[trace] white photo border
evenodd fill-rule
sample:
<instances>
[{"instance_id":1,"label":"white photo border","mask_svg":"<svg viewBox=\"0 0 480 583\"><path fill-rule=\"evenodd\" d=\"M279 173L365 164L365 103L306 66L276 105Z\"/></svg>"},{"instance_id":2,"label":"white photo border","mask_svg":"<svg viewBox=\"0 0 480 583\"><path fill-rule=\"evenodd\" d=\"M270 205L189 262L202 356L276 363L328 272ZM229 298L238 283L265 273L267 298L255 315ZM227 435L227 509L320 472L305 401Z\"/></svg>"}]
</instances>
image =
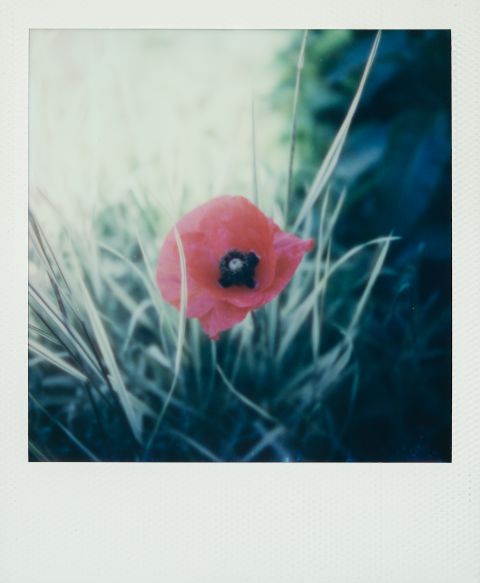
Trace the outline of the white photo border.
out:
<instances>
[{"instance_id":1,"label":"white photo border","mask_svg":"<svg viewBox=\"0 0 480 583\"><path fill-rule=\"evenodd\" d=\"M480 4L475 0L436 0L307 2L242 1L235 4L211 0L167 3L139 0L126 6L112 0L78 2L40 1L2 2L0 25L2 83L0 116L2 132L1 154L3 301L2 399L0 431L1 487L0 581L7 583L194 583L373 582L466 583L480 580L480 415L480 227L480 174L479 53ZM190 464L78 463L29 464L27 450L27 206L28 177L28 41L31 28L420 28L452 29L453 151L453 463L439 464Z\"/></svg>"}]
</instances>

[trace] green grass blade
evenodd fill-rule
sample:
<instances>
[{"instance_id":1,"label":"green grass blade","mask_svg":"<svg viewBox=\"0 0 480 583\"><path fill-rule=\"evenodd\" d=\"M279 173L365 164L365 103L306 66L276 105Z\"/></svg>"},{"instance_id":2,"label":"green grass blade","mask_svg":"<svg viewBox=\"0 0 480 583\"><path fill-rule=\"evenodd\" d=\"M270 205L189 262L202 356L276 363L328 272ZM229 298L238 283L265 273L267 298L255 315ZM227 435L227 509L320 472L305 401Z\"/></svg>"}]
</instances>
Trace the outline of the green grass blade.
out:
<instances>
[{"instance_id":1,"label":"green grass blade","mask_svg":"<svg viewBox=\"0 0 480 583\"><path fill-rule=\"evenodd\" d=\"M287 186L284 215L285 217L285 226L288 226L289 211L292 187L293 170L295 151L297 127L297 111L301 76L304 65L304 57L308 33L305 29L302 41L299 57L297 63L296 77L293 103L292 120L288 169Z\"/></svg>"},{"instance_id":2,"label":"green grass blade","mask_svg":"<svg viewBox=\"0 0 480 583\"><path fill-rule=\"evenodd\" d=\"M29 397L36 406L56 425L75 443L80 450L84 452L87 457L92 461L98 462L101 460L92 453L90 449L86 446L66 427L60 422L51 415L48 411L33 395L29 394Z\"/></svg>"},{"instance_id":3,"label":"green grass blade","mask_svg":"<svg viewBox=\"0 0 480 583\"><path fill-rule=\"evenodd\" d=\"M373 287L380 273L384 263L391 243L391 239L387 239L383 244L373 268L362 295L356 307L355 311L348 328L348 335L352 334L357 326Z\"/></svg>"},{"instance_id":4,"label":"green grass blade","mask_svg":"<svg viewBox=\"0 0 480 583\"><path fill-rule=\"evenodd\" d=\"M113 388L118 395L120 402L133 434L137 441L141 443L141 435L142 431L141 424L133 408L129 393L123 380L122 374L116 361L114 353L100 315L87 288L83 279L77 256L74 251L72 258L76 273L77 287L82 297L82 303L96 339L98 347L108 370L110 374L110 380Z\"/></svg>"},{"instance_id":5,"label":"green grass blade","mask_svg":"<svg viewBox=\"0 0 480 583\"><path fill-rule=\"evenodd\" d=\"M160 324L161 324L167 320L159 293L154 281L147 275L140 270L133 262L118 251L105 243L97 242L98 247L106 251L126 263L137 276L143 284L151 299L158 313Z\"/></svg>"},{"instance_id":6,"label":"green grass blade","mask_svg":"<svg viewBox=\"0 0 480 583\"><path fill-rule=\"evenodd\" d=\"M172 365L170 361L163 353L157 345L150 345L146 350L146 354L152 359L162 366L167 369L172 370Z\"/></svg>"},{"instance_id":7,"label":"green grass blade","mask_svg":"<svg viewBox=\"0 0 480 583\"><path fill-rule=\"evenodd\" d=\"M329 278L344 264L367 247L373 245L383 244L387 241L397 240L398 237L388 236L390 237L380 237L357 246L351 249L336 261L332 265L329 270L316 285L312 291L297 310L295 317L286 331L281 340L278 355L279 359L283 358L287 349L294 338L309 315L320 295L324 290Z\"/></svg>"},{"instance_id":8,"label":"green grass blade","mask_svg":"<svg viewBox=\"0 0 480 583\"><path fill-rule=\"evenodd\" d=\"M361 97L377 51L381 36L380 30L376 36L360 82L347 114L331 146L320 167L294 224L293 230L297 231L301 224L308 214L330 179L334 171L341 153L350 128L351 123L359 103Z\"/></svg>"},{"instance_id":9,"label":"green grass blade","mask_svg":"<svg viewBox=\"0 0 480 583\"><path fill-rule=\"evenodd\" d=\"M255 446L244 456L242 461L247 462L252 461L262 451L266 448L271 446L279 437L285 433L285 427L276 427L265 434Z\"/></svg>"},{"instance_id":10,"label":"green grass blade","mask_svg":"<svg viewBox=\"0 0 480 583\"><path fill-rule=\"evenodd\" d=\"M174 234L179 252L181 275L181 298L179 314L178 334L177 341L177 347L175 361L175 375L177 378L180 370L181 359L183 351L183 346L185 341L186 321L187 300L188 296L187 283L187 269L186 260L182 243L180 236L176 227L174 227Z\"/></svg>"},{"instance_id":11,"label":"green grass blade","mask_svg":"<svg viewBox=\"0 0 480 583\"><path fill-rule=\"evenodd\" d=\"M214 462L222 462L223 460L217 456L206 447L198 442L198 441L190 437L182 432L175 430L170 430L167 432L178 437L185 441L190 446L201 454L207 459Z\"/></svg>"},{"instance_id":12,"label":"green grass blade","mask_svg":"<svg viewBox=\"0 0 480 583\"><path fill-rule=\"evenodd\" d=\"M122 353L126 352L136 328L139 323L149 326L148 320L145 315L146 311L151 307L154 308L153 304L150 299L145 299L136 307L130 319L127 331L124 342L121 349Z\"/></svg>"},{"instance_id":13,"label":"green grass blade","mask_svg":"<svg viewBox=\"0 0 480 583\"><path fill-rule=\"evenodd\" d=\"M47 326L50 332L55 334L56 338L71 352L73 346L79 352L88 364L97 374L101 375L101 372L96 361L95 357L90 349L77 331L67 323L63 319L32 284L29 284L29 291L30 299L36 303L38 307L38 312L31 304L31 308L44 325ZM47 324L47 319L51 323Z\"/></svg>"},{"instance_id":14,"label":"green grass blade","mask_svg":"<svg viewBox=\"0 0 480 583\"><path fill-rule=\"evenodd\" d=\"M258 177L257 168L256 140L256 134L255 111L255 102L252 94L251 107L251 131L252 153L252 172L253 194L253 201L256 206L259 206Z\"/></svg>"},{"instance_id":15,"label":"green grass blade","mask_svg":"<svg viewBox=\"0 0 480 583\"><path fill-rule=\"evenodd\" d=\"M319 250L323 253L325 246L330 244L333 234L334 229L337 222L345 200L347 192L346 189L343 189L339 197L331 216L327 226L326 225L325 232L323 237L322 248Z\"/></svg>"},{"instance_id":16,"label":"green grass blade","mask_svg":"<svg viewBox=\"0 0 480 583\"><path fill-rule=\"evenodd\" d=\"M32 339L30 339L28 345L30 350L44 359L51 363L51 364L77 379L83 382L87 380L87 377L77 369L68 363L58 355L44 346Z\"/></svg>"},{"instance_id":17,"label":"green grass blade","mask_svg":"<svg viewBox=\"0 0 480 583\"><path fill-rule=\"evenodd\" d=\"M248 398L237 390L227 378L224 373L220 366L217 364L216 368L222 380L228 389L241 401L247 406L258 413L259 415L268 420L277 424L279 424L277 420L261 407Z\"/></svg>"},{"instance_id":18,"label":"green grass blade","mask_svg":"<svg viewBox=\"0 0 480 583\"><path fill-rule=\"evenodd\" d=\"M181 361L185 339L187 300L187 271L186 260L183 247L182 242L177 229L175 225L174 233L179 253L181 276L181 296L177 340L177 345L174 369L174 375L167 398L164 403L161 411L158 417L154 428L144 450L144 457L146 456L154 440L171 399L179 377Z\"/></svg>"},{"instance_id":19,"label":"green grass blade","mask_svg":"<svg viewBox=\"0 0 480 583\"><path fill-rule=\"evenodd\" d=\"M42 462L47 462L52 461L31 441L29 439L28 444L28 449Z\"/></svg>"}]
</instances>

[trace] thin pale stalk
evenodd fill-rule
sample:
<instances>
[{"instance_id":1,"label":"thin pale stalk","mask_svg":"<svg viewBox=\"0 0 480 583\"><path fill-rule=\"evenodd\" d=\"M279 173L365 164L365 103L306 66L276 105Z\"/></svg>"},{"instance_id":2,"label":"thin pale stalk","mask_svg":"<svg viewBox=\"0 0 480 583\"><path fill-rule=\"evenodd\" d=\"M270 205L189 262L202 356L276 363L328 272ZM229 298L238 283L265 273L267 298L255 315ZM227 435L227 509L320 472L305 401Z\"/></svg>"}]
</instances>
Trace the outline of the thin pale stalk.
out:
<instances>
[{"instance_id":1,"label":"thin pale stalk","mask_svg":"<svg viewBox=\"0 0 480 583\"><path fill-rule=\"evenodd\" d=\"M253 200L255 205L259 207L258 177L257 174L257 166L256 143L256 135L255 112L255 102L252 94L251 107L251 129L252 151L252 171L253 193Z\"/></svg>"},{"instance_id":2,"label":"thin pale stalk","mask_svg":"<svg viewBox=\"0 0 480 583\"><path fill-rule=\"evenodd\" d=\"M287 227L289 223L290 199L291 201L293 172L297 127L297 112L301 75L304 64L304 56L308 34L308 30L305 30L297 63L296 79L295 86L293 104L292 123L290 141L289 163L288 168L287 188L284 213L285 217L285 226Z\"/></svg>"},{"instance_id":3,"label":"thin pale stalk","mask_svg":"<svg viewBox=\"0 0 480 583\"><path fill-rule=\"evenodd\" d=\"M174 376L168 394L161 411L157 418L154 428L144 450L144 459L148 454L155 438L174 392L180 371L181 359L183 351L183 347L185 340L187 300L187 269L184 251L180 236L176 227L174 227L174 233L179 253L180 260L181 280L181 295L176 355L175 360Z\"/></svg>"},{"instance_id":4,"label":"thin pale stalk","mask_svg":"<svg viewBox=\"0 0 480 583\"><path fill-rule=\"evenodd\" d=\"M331 146L320 167L294 224L293 230L297 231L301 224L308 214L328 183L335 169L340 156L350 128L351 123L359 103L379 45L381 35L380 30L376 36L360 82L347 114L334 139Z\"/></svg>"}]
</instances>

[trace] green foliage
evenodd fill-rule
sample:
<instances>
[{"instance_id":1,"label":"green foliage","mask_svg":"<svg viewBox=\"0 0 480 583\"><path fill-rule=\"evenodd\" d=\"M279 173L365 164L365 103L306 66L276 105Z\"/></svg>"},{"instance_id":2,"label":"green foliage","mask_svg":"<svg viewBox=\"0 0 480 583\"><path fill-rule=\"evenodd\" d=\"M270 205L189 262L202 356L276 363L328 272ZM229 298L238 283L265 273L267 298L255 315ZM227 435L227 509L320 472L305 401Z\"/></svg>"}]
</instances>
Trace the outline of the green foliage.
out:
<instances>
[{"instance_id":1,"label":"green foliage","mask_svg":"<svg viewBox=\"0 0 480 583\"><path fill-rule=\"evenodd\" d=\"M373 236L349 242L341 228L354 202L363 198L362 183L381 158L367 155L368 164L356 158L351 147L359 131L354 122L373 89L371 84L378 60L374 61L376 42L371 53L355 49L355 75L350 75L345 54L357 43L359 34L349 31L310 32L305 47L305 62L298 84L297 130L284 138L297 144L292 169L292 202L289 217L300 235L314 237L317 249L306 257L288 288L276 299L214 342L206 337L195 320L185 321L185 288L180 314L164 302L157 289L154 277L160 238L170 225L168 213L146 192L136 192L114 206L103 206L92 219L88 237L76 224L57 219L62 229L58 241L50 241L32 212L30 223L31 267L40 276L30 286L29 452L33 460L231 461L357 460L363 454L349 442L348 430L367 417L361 399L367 381L377 394L387 360L379 347L397 348L403 363L416 362L416 370L423 371L421 362L433 348L428 336L437 333L426 325L411 354L412 342L399 347L381 331L390 307L393 312L404 299L403 290L396 296L384 280L398 280L397 272L385 266L388 251L403 242L389 234L393 226L378 221ZM287 53L287 82L278 95L277 105L286 94L291 105L300 45ZM317 131L318 112L327 106L343 113L330 116L325 131ZM336 91L326 72L335 67L342 83ZM378 455L376 459L391 459L409 454L398 450ZM254 141L251 155L255 186L257 158ZM359 36L368 43L370 51L375 35ZM182 280L184 285L186 264L182 260ZM383 157L392 155L386 144ZM429 319L427 309L419 323ZM257 131L252 110L252 131ZM183 243L176 237L181 256ZM370 414L376 405L369 400ZM367 64L364 77L359 70ZM355 408L359 400L361 417Z\"/></svg>"},{"instance_id":2,"label":"green foliage","mask_svg":"<svg viewBox=\"0 0 480 583\"><path fill-rule=\"evenodd\" d=\"M401 235L415 235L407 241L412 245L423 237L428 254L448 256L449 237L451 177L451 121L450 33L446 31L384 31L375 63L335 173L333 186L348 188L347 209L356 213L357 220L348 224L349 242L377 234L379 224ZM327 151L353 97L374 36L371 31L311 31L306 49L297 126L297 153L295 172L295 203L298 210L304 199L306 186L313 184L319 163ZM290 51L281 58L285 60L285 80L274 100L286 114L290 108L295 64Z\"/></svg>"},{"instance_id":3,"label":"green foliage","mask_svg":"<svg viewBox=\"0 0 480 583\"><path fill-rule=\"evenodd\" d=\"M333 194L348 190L334 241L336 252L377 235L379 227L400 236L400 241L392 247L387 278L376 291L374 310L363 322L362 335L356 341L356 354L361 367L361 377L354 421L349 427L343 443L353 459L449 459L451 444L451 51L449 31L399 31L384 31L375 62L330 184ZM310 31L300 92L293 207L298 210L315 179L320 157L326 152L354 94L374 33L370 31ZM275 104L286 113L290 106L295 64L290 51L280 57L285 64L284 82ZM342 298L346 291L343 285L356 285L353 276L350 282L335 280L329 294ZM333 397L329 404L333 419L340 417Z\"/></svg>"}]
</instances>

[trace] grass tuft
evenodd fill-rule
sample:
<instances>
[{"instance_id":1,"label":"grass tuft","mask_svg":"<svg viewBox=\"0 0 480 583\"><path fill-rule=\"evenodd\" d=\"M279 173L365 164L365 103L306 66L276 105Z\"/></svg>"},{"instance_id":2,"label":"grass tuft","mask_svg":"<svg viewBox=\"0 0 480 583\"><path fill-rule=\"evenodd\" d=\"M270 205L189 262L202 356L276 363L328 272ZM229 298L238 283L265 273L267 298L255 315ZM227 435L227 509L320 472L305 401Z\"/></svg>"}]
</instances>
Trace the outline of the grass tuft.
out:
<instances>
[{"instance_id":1,"label":"grass tuft","mask_svg":"<svg viewBox=\"0 0 480 583\"><path fill-rule=\"evenodd\" d=\"M168 204L154 202L156 194L144 186L148 178L132 179L132 191L117 206L101 208L87 220L86 229L63 223L59 212L57 237L48 237L34 211L30 211L30 451L33 459L136 460L283 461L309 458L309 443L328 440L327 450L339 449L339 433L335 436L323 406L326 396L334 390L346 392L345 416L351 417L358 386L357 344L376 284L384 271L387 254L395 236L379 237L345 250L334 237L348 195L346 189L337 194L330 184L375 57L381 34L377 34L351 106L295 218L294 230L304 237L315 237L317 249L305 258L294 278L281 296L251 315L215 343L209 340L195 321L187 320L187 263L179 233L173 228L181 265L181 300L178 312L162 300L155 281L156 260L162 237L176 220ZM251 103L252 168L253 198L267 209L275 209L280 224L288 225L291 204L300 80L306 52L307 35L305 31L298 59L286 185L282 185L283 198L265 197L276 188L258 189L255 103ZM366 267L374 250L378 254L367 277ZM363 291L358 292L358 282L364 281ZM316 204L324 192L319 209Z\"/></svg>"}]
</instances>

